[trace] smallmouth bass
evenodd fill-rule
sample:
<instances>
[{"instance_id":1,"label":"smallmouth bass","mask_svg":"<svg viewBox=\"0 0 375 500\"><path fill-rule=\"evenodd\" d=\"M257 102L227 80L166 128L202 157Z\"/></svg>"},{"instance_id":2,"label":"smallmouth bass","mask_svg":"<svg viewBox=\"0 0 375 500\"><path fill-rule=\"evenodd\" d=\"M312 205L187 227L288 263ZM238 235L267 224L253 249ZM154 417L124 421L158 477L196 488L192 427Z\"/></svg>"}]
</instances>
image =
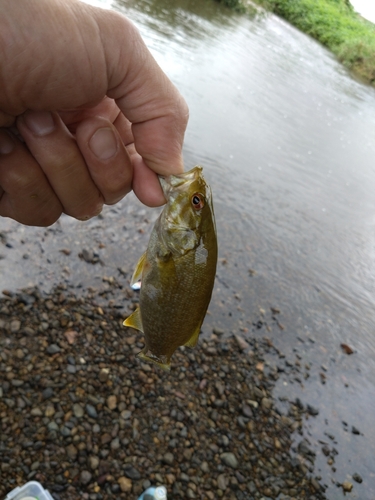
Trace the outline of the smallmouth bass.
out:
<instances>
[{"instance_id":1,"label":"smallmouth bass","mask_svg":"<svg viewBox=\"0 0 375 500\"><path fill-rule=\"evenodd\" d=\"M133 274L131 285L141 280L139 307L124 321L123 325L143 331L145 338L145 347L138 355L141 359L153 362L166 370L170 370L170 359L175 350L182 345L193 347L197 344L200 331L211 297L215 277L218 253L215 220L210 186L206 182L202 174L202 167L197 166L188 172L159 178L167 202L155 224L151 234L147 250L140 258Z\"/></svg>"}]
</instances>

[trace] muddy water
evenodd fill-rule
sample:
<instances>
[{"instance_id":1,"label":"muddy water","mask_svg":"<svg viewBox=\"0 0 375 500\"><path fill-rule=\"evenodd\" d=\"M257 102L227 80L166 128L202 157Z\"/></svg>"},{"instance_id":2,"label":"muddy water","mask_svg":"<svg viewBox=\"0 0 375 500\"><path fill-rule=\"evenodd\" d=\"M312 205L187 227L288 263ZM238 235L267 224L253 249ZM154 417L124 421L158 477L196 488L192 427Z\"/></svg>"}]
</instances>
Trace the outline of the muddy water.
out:
<instances>
[{"instance_id":1,"label":"muddy water","mask_svg":"<svg viewBox=\"0 0 375 500\"><path fill-rule=\"evenodd\" d=\"M201 163L213 188L220 244L220 260L216 287L204 329L206 335L214 327L245 335L266 335L285 353L299 356L301 365L309 365L310 377L302 380L279 380L279 396L298 397L320 409L319 415L306 425L317 452L317 465L330 500L345 498L335 483L349 480L355 484L351 498L372 500L375 487L375 435L373 424L375 413L375 306L374 302L375 236L375 91L355 81L325 49L274 16L251 18L234 15L213 2L194 1L140 0L113 3L111 7L126 14L134 20L159 63L179 88L189 103L191 116L184 152L187 167ZM131 197L116 207L107 209L101 218L84 225L64 218L50 230L23 228L4 220L0 226L10 247L0 247L1 288L15 288L35 283L46 287L62 278L78 286L101 284L103 275L115 275L119 266L133 262L143 250L155 212L144 211ZM333 471L319 448L318 442L327 442L338 450ZM84 248L91 248L105 264L94 267L77 256ZM349 344L356 352L348 357L340 348L341 343ZM363 484L356 484L351 477L356 472L363 477ZM280 309L280 313L273 317L269 307ZM60 251L64 247L72 250L70 257ZM351 432L352 425L361 431L360 436Z\"/></svg>"}]
</instances>

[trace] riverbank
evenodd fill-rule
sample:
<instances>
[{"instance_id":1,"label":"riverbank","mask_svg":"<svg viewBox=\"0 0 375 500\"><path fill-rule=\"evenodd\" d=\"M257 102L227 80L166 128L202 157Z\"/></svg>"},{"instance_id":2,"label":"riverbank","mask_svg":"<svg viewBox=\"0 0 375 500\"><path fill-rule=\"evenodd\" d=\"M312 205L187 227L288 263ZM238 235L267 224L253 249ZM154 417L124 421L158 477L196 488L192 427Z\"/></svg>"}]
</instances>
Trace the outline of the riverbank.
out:
<instances>
[{"instance_id":1,"label":"riverbank","mask_svg":"<svg viewBox=\"0 0 375 500\"><path fill-rule=\"evenodd\" d=\"M180 349L174 354L171 373L166 373L135 358L143 345L143 336L122 326L122 321L136 305L138 295L126 293L111 282L118 299L109 306L98 306L101 297L93 291L83 291L78 295L66 285L57 286L49 294L32 287L17 293L5 292L0 297L0 436L1 472L0 499L14 488L31 480L37 480L52 493L56 500L85 499L134 498L151 484L166 484L171 497L210 500L217 498L236 500L267 498L323 500L325 487L314 472L314 462L320 446L305 435L307 423L319 414L319 409L295 399L275 398L275 385L280 376L292 383L307 375L297 358L288 359L267 339L225 337L225 331L214 330L210 339L200 340L197 349ZM333 462L338 451L328 442L321 451ZM355 485L347 480L337 486L349 492ZM353 474L354 481L363 481L357 474Z\"/></svg>"},{"instance_id":2,"label":"riverbank","mask_svg":"<svg viewBox=\"0 0 375 500\"><path fill-rule=\"evenodd\" d=\"M366 20L356 13L348 0L301 0L297 2L293 0L254 0L255 3L285 19L299 29L317 40L331 50L345 66L364 81L373 85L375 84L375 25ZM239 11L253 13L255 5L247 0L220 0L226 5Z\"/></svg>"}]
</instances>

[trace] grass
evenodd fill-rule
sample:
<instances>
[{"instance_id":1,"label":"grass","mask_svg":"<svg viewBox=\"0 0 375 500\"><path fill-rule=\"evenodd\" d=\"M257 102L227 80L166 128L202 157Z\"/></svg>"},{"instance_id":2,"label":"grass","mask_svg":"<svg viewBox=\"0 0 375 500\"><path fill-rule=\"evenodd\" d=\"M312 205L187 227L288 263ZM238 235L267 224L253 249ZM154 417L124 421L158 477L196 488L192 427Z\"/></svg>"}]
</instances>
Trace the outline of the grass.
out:
<instances>
[{"instance_id":1,"label":"grass","mask_svg":"<svg viewBox=\"0 0 375 500\"><path fill-rule=\"evenodd\" d=\"M368 83L375 84L375 25L367 21L355 13L348 0L254 0L259 4L288 21L302 31L312 36L332 51L344 65ZM221 0L225 4L239 4L246 6L246 0Z\"/></svg>"}]
</instances>

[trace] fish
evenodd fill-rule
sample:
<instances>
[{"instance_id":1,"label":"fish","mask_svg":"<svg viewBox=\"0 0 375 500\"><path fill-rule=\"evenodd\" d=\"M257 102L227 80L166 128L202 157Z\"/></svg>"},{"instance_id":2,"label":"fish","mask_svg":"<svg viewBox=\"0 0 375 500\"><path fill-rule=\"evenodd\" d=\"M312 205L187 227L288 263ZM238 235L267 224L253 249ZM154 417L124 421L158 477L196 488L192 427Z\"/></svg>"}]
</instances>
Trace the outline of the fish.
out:
<instances>
[{"instance_id":1,"label":"fish","mask_svg":"<svg viewBox=\"0 0 375 500\"><path fill-rule=\"evenodd\" d=\"M210 302L215 279L218 253L216 226L210 185L204 179L201 166L196 166L189 171L177 175L159 176L159 181L167 202L153 227L146 252L140 258L135 268L131 281L131 286L141 280L139 307L122 323L126 326L134 328L144 333L145 345L141 352L137 355L140 359L154 363L169 372L171 357L179 346L195 347L198 341L200 330Z\"/></svg>"}]
</instances>

